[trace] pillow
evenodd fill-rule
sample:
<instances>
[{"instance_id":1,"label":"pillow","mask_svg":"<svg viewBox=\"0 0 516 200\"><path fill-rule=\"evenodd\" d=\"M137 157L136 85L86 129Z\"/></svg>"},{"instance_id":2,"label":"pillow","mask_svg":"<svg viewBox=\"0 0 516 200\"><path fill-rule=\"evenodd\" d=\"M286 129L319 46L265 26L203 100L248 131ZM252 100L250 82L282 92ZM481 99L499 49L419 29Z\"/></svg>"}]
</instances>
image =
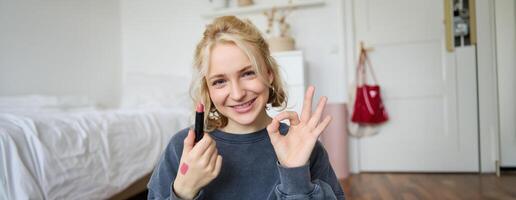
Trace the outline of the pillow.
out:
<instances>
[{"instance_id":1,"label":"pillow","mask_svg":"<svg viewBox=\"0 0 516 200\"><path fill-rule=\"evenodd\" d=\"M92 100L86 97L78 96L55 96L32 94L34 95L5 96L0 96L0 112L17 112L21 111L25 112L32 111L58 111L81 110L87 110L96 109L96 103Z\"/></svg>"}]
</instances>

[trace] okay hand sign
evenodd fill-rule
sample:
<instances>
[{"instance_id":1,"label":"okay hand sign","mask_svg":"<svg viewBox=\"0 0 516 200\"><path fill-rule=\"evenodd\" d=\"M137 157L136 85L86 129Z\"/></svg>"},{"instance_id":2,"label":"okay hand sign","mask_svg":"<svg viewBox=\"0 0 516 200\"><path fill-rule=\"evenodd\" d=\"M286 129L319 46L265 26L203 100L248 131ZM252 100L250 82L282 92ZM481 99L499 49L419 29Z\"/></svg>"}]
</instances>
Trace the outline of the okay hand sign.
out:
<instances>
[{"instance_id":1,"label":"okay hand sign","mask_svg":"<svg viewBox=\"0 0 516 200\"><path fill-rule=\"evenodd\" d=\"M267 130L278 159L281 165L285 167L298 167L307 164L309 158L318 138L331 121L331 117L327 116L321 121L320 121L322 113L327 101L327 97L321 97L316 109L315 113L312 114L312 102L315 88L311 85L307 90L305 96L301 115L301 119L299 119L298 114L292 111L286 111L281 113L274 117L271 123L267 126ZM290 127L286 135L281 135L279 131L280 121L285 120L286 119L290 120Z\"/></svg>"}]
</instances>

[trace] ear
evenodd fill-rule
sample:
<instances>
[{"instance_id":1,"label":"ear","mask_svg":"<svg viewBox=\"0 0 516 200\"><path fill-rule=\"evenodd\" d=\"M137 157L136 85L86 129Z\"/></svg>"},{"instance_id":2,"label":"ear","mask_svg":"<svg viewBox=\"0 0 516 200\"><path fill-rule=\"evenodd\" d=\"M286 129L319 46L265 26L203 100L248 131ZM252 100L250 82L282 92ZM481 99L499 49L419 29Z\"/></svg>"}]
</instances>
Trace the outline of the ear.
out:
<instances>
[{"instance_id":1,"label":"ear","mask_svg":"<svg viewBox=\"0 0 516 200\"><path fill-rule=\"evenodd\" d=\"M267 73L268 74L268 78L269 84L273 84L272 83L274 79L274 75L273 72L269 69Z\"/></svg>"}]
</instances>

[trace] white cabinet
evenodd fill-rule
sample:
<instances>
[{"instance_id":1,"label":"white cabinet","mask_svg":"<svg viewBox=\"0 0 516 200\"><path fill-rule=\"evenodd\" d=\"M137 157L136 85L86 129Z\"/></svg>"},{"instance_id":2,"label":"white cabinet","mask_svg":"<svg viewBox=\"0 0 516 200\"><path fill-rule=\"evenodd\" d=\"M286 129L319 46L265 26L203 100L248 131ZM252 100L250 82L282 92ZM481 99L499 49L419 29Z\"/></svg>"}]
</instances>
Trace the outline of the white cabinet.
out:
<instances>
[{"instance_id":1,"label":"white cabinet","mask_svg":"<svg viewBox=\"0 0 516 200\"><path fill-rule=\"evenodd\" d=\"M273 53L273 56L276 60L279 66L280 75L282 76L287 92L288 98L288 102L286 110L295 111L300 115L302 108L304 95L306 88L305 70L303 58L303 53L300 51L290 51L288 52L281 52ZM275 111L277 110L272 109L268 112L270 116L274 116L280 112Z\"/></svg>"}]
</instances>

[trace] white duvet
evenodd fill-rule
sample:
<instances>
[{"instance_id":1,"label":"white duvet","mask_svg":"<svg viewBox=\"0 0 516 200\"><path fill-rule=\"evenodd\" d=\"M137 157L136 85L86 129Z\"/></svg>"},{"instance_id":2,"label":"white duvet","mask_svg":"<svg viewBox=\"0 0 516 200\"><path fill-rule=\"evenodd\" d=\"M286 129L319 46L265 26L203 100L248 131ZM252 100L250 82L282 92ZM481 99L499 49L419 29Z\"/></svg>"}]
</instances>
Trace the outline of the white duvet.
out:
<instances>
[{"instance_id":1,"label":"white duvet","mask_svg":"<svg viewBox=\"0 0 516 200\"><path fill-rule=\"evenodd\" d=\"M162 110L136 110L69 112L9 114L0 112L0 199L105 199L119 192L144 175L152 171L171 136L179 130L188 126L189 118L189 112L183 108Z\"/></svg>"}]
</instances>

